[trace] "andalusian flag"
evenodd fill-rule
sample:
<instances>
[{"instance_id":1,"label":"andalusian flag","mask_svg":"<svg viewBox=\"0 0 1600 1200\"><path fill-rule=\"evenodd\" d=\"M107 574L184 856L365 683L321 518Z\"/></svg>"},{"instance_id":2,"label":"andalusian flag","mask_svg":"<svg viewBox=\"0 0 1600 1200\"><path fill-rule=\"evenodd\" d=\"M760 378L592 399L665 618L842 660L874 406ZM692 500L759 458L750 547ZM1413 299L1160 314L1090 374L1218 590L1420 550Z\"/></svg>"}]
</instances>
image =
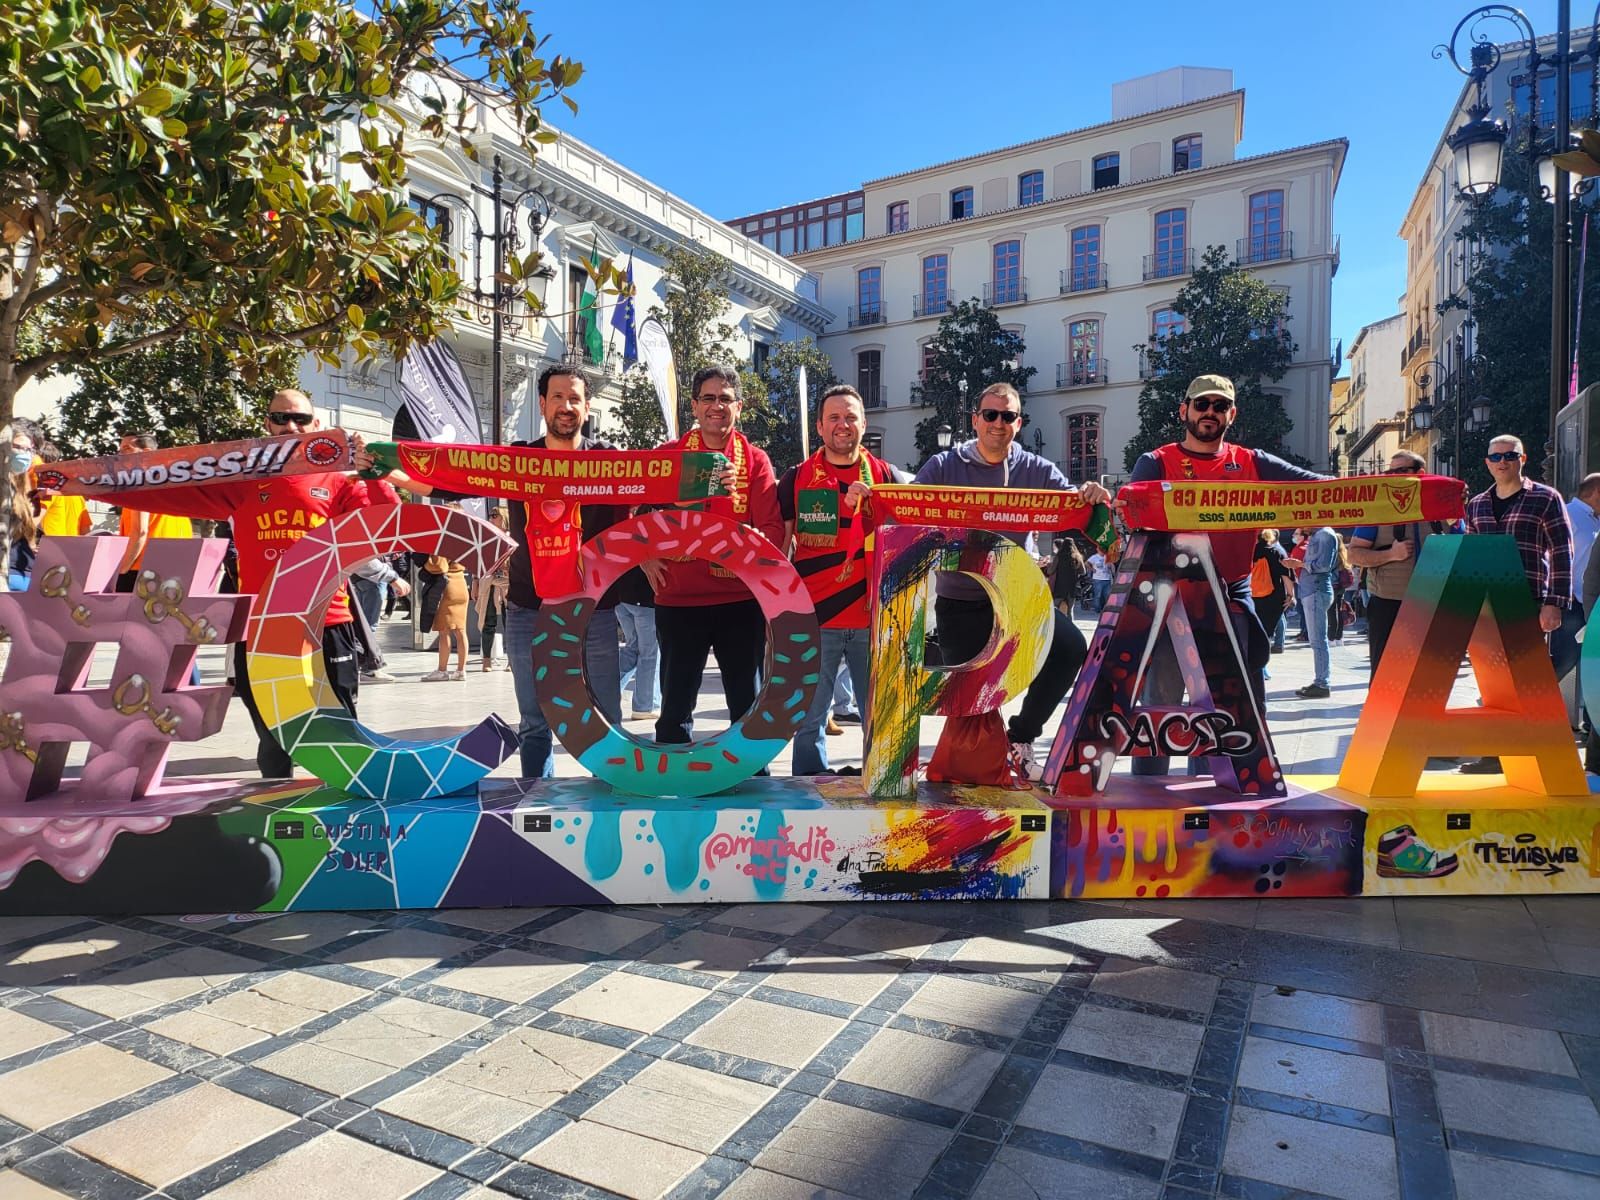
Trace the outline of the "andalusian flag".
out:
<instances>
[{"instance_id":1,"label":"andalusian flag","mask_svg":"<svg viewBox=\"0 0 1600 1200\"><path fill-rule=\"evenodd\" d=\"M596 280L600 271L597 243L592 245L588 274L580 304L580 331L589 360L597 365L604 361L604 346L599 327L598 313L599 309Z\"/></svg>"}]
</instances>

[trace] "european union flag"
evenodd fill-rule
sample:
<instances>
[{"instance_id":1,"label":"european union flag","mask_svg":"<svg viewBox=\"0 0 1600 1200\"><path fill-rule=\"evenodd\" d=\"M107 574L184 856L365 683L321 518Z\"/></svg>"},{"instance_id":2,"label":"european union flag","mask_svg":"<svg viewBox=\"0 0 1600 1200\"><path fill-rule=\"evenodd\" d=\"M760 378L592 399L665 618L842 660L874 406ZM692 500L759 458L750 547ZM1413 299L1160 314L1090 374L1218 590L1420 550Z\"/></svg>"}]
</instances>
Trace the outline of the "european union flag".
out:
<instances>
[{"instance_id":1,"label":"european union flag","mask_svg":"<svg viewBox=\"0 0 1600 1200\"><path fill-rule=\"evenodd\" d=\"M622 333L624 340L623 357L625 365L630 365L638 360L638 351L635 321L635 310L633 296L633 263L631 253L626 274L627 294L615 304L611 324L614 329Z\"/></svg>"}]
</instances>

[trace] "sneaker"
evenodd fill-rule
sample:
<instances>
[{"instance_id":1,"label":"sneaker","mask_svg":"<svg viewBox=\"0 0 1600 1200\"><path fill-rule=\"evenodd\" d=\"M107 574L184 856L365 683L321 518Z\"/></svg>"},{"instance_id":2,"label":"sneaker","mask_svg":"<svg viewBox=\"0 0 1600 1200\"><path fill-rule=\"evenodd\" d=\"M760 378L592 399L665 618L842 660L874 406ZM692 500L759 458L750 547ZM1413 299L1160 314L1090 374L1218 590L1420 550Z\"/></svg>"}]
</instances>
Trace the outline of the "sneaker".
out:
<instances>
[{"instance_id":1,"label":"sneaker","mask_svg":"<svg viewBox=\"0 0 1600 1200\"><path fill-rule=\"evenodd\" d=\"M1440 854L1417 839L1414 829L1408 825L1401 825L1381 835L1377 843L1377 872L1380 877L1393 878L1436 878L1451 874L1457 869L1458 861L1454 854Z\"/></svg>"},{"instance_id":2,"label":"sneaker","mask_svg":"<svg viewBox=\"0 0 1600 1200\"><path fill-rule=\"evenodd\" d=\"M448 673L448 679L451 681L464 681L466 676L464 671L458 669Z\"/></svg>"},{"instance_id":3,"label":"sneaker","mask_svg":"<svg viewBox=\"0 0 1600 1200\"><path fill-rule=\"evenodd\" d=\"M448 681L451 677L450 672L442 670L435 670L427 673L420 677L420 681L427 682Z\"/></svg>"},{"instance_id":4,"label":"sneaker","mask_svg":"<svg viewBox=\"0 0 1600 1200\"><path fill-rule=\"evenodd\" d=\"M1326 686L1311 684L1296 690L1295 695L1301 698L1329 698L1332 694Z\"/></svg>"},{"instance_id":5,"label":"sneaker","mask_svg":"<svg viewBox=\"0 0 1600 1200\"><path fill-rule=\"evenodd\" d=\"M395 676L383 670L361 671L359 681L363 684L385 684L398 682Z\"/></svg>"},{"instance_id":6,"label":"sneaker","mask_svg":"<svg viewBox=\"0 0 1600 1200\"><path fill-rule=\"evenodd\" d=\"M863 722L860 714L856 712L849 712L845 713L835 713L833 716L834 721L840 724L852 724L859 725Z\"/></svg>"},{"instance_id":7,"label":"sneaker","mask_svg":"<svg viewBox=\"0 0 1600 1200\"><path fill-rule=\"evenodd\" d=\"M1018 778L1029 783L1036 782L1040 776L1033 742L1011 741L1009 747L1008 761Z\"/></svg>"},{"instance_id":8,"label":"sneaker","mask_svg":"<svg viewBox=\"0 0 1600 1200\"><path fill-rule=\"evenodd\" d=\"M659 715L659 709L650 709L648 710L633 710L631 713L631 718L636 720L649 719L656 719Z\"/></svg>"}]
</instances>

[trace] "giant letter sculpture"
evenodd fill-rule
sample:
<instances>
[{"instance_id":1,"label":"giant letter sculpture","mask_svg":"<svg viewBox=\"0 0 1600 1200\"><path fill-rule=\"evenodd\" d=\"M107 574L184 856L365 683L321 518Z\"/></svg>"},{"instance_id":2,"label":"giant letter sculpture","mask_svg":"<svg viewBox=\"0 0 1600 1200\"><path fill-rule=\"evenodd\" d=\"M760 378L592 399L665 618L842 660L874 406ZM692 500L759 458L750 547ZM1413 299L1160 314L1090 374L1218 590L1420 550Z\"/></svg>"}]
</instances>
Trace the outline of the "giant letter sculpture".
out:
<instances>
[{"instance_id":1,"label":"giant letter sculpture","mask_svg":"<svg viewBox=\"0 0 1600 1200\"><path fill-rule=\"evenodd\" d=\"M113 803L138 799L159 785L171 743L208 737L222 727L232 690L225 687L190 687L187 682L199 646L237 641L242 634L250 598L215 594L227 545L222 539L151 539L132 595L111 590L126 538L50 538L41 544L30 592L0 595L0 625L12 639L0 699L0 800L33 799L58 789L71 744L86 742L92 747L73 795ZM108 687L90 688L87 681L96 643L114 644L119 648Z\"/></svg>"},{"instance_id":2,"label":"giant letter sculpture","mask_svg":"<svg viewBox=\"0 0 1600 1200\"><path fill-rule=\"evenodd\" d=\"M257 708L294 761L328 784L362 797L416 800L450 794L473 785L503 762L516 747L516 733L494 713L466 733L425 741L408 741L375 734L343 710L328 689L319 652L325 611L351 570L371 558L401 549L440 555L461 563L473 574L490 574L514 549L511 540L492 526L456 509L411 504L374 506L342 515L307 533L285 553L263 590L249 624L248 673Z\"/></svg>"},{"instance_id":3,"label":"giant letter sculpture","mask_svg":"<svg viewBox=\"0 0 1600 1200\"><path fill-rule=\"evenodd\" d=\"M799 728L818 686L820 643L812 603L799 575L772 543L752 528L699 511L669 510L646 514L607 529L584 545L579 564L584 590L577 596L543 602L534 638L541 709L559 741L586 769L621 792L650 796L698 797L730 789L768 765ZM612 726L595 704L583 672L584 633L600 598L616 579L645 560L678 557L707 558L746 581L768 621L763 687L750 711L736 718L725 732L689 745L666 745L644 740Z\"/></svg>"},{"instance_id":4,"label":"giant letter sculpture","mask_svg":"<svg viewBox=\"0 0 1600 1200\"><path fill-rule=\"evenodd\" d=\"M1262 714L1257 706L1212 560L1209 539L1203 534L1140 533L1133 536L1119 563L1113 593L1101 618L1046 765L1044 780L1060 796L1080 796L1105 791L1116 755L1205 757L1217 783L1233 792L1257 796L1284 795L1286 790ZM1137 701L1163 630L1167 631L1190 702L1189 706L1139 706Z\"/></svg>"},{"instance_id":5,"label":"giant letter sculpture","mask_svg":"<svg viewBox=\"0 0 1600 1200\"><path fill-rule=\"evenodd\" d=\"M915 795L921 717L925 712L964 717L996 709L1027 687L1047 657L1053 633L1049 590L1037 565L1026 551L1003 535L981 529L954 530L912 525L886 525L878 531L872 566L873 660L866 773L868 794L878 798L905 798ZM935 668L924 667L928 576L940 570L961 572L981 583L995 610L995 629L984 649L968 663Z\"/></svg>"},{"instance_id":6,"label":"giant letter sculpture","mask_svg":"<svg viewBox=\"0 0 1600 1200\"><path fill-rule=\"evenodd\" d=\"M1543 795L1586 795L1587 788L1545 643L1536 621L1537 611L1514 540L1509 535L1476 535L1465 537L1431 537L1425 543L1345 758L1338 785L1367 797L1413 797L1429 756L1500 755L1508 785ZM1473 669L1483 702L1478 708L1446 709L1464 651Z\"/></svg>"}]
</instances>

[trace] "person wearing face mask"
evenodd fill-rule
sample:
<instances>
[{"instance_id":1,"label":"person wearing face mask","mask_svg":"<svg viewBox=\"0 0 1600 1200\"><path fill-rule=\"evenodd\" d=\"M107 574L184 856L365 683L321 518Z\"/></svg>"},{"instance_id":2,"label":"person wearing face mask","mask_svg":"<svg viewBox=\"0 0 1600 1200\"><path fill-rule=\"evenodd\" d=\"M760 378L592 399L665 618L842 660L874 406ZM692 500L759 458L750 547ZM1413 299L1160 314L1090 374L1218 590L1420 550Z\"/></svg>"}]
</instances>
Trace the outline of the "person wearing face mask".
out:
<instances>
[{"instance_id":1,"label":"person wearing face mask","mask_svg":"<svg viewBox=\"0 0 1600 1200\"><path fill-rule=\"evenodd\" d=\"M916 475L916 484L961 486L990 489L1071 490L1075 487L1051 461L1023 450L1015 441L1022 424L1021 396L1010 383L993 383L983 390L971 418L973 440L934 455ZM1053 637L1046 660L1030 686L1019 711L1008 723L1009 759L1018 777L1032 782L1040 776L1034 748L1046 722L1072 686L1089 650L1082 634L1069 615L1052 609ZM947 666L969 661L984 648L995 626L991 601L979 582L953 572L939 572L935 578L935 617L942 656ZM1089 504L1108 503L1111 495L1096 481L1075 486ZM1007 530L1004 535L1031 552L1034 548L1034 533Z\"/></svg>"},{"instance_id":2,"label":"person wearing face mask","mask_svg":"<svg viewBox=\"0 0 1600 1200\"><path fill-rule=\"evenodd\" d=\"M847 666L859 713L868 712L870 656L867 541L877 527L865 502L873 484L896 481L896 469L863 449L866 418L864 403L857 389L841 383L824 391L819 404L817 426L820 449L778 481L778 501L794 563L812 600L821 630L820 676L812 705L794 739L792 774L802 776L830 773L825 727L841 668Z\"/></svg>"},{"instance_id":3,"label":"person wearing face mask","mask_svg":"<svg viewBox=\"0 0 1600 1200\"><path fill-rule=\"evenodd\" d=\"M10 476L11 496L11 537L7 558L7 590L18 592L28 590L38 542L38 513L28 495L27 475L33 464L35 445L32 435L19 426L12 425L10 448L6 468Z\"/></svg>"}]
</instances>

